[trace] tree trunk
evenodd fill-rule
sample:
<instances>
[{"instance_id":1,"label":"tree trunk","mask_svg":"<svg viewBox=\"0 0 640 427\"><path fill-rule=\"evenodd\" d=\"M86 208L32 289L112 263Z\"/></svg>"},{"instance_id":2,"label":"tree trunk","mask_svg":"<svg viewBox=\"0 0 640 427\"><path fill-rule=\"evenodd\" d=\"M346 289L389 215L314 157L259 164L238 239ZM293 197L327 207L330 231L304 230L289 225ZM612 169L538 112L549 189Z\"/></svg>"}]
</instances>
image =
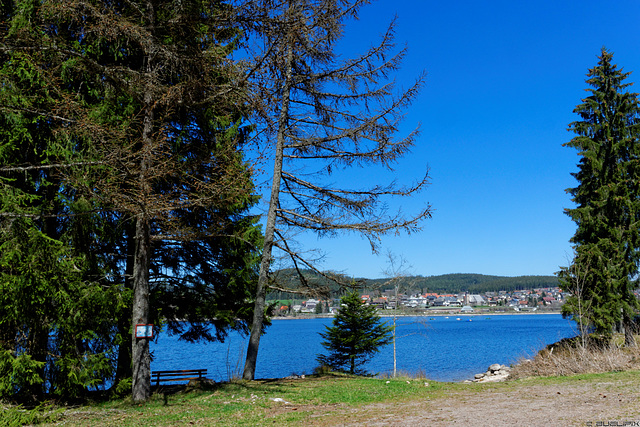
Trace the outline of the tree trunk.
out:
<instances>
[{"instance_id":1,"label":"tree trunk","mask_svg":"<svg viewBox=\"0 0 640 427\"><path fill-rule=\"evenodd\" d=\"M149 302L150 293L149 288L149 276L151 249L149 207L149 196L152 190L150 177L152 166L151 161L153 146L154 101L151 86L145 89L143 100L145 108L144 113L142 135L142 146L139 177L140 203L136 217L135 236L135 250L133 272L132 346L132 398L135 403L147 400L150 396L150 382L151 376L150 365L149 338L136 338L136 324L148 324L150 311ZM153 85L154 61L151 53L147 52L145 68L149 85ZM147 24L152 34L155 24L155 13L152 1L147 1L146 6Z\"/></svg>"},{"instance_id":2,"label":"tree trunk","mask_svg":"<svg viewBox=\"0 0 640 427\"><path fill-rule=\"evenodd\" d=\"M284 139L279 136L277 142L273 182L265 232L263 250L262 254L252 323L249 342L247 350L246 359L243 375L243 379L251 381L255 378L255 374L259 344L263 325L270 264L272 259L272 252L274 241L278 202L282 172L283 152Z\"/></svg>"},{"instance_id":3,"label":"tree trunk","mask_svg":"<svg viewBox=\"0 0 640 427\"><path fill-rule=\"evenodd\" d=\"M289 106L290 93L291 89L293 55L293 49L290 45L288 55L288 70L284 85L282 104L278 125L278 129L272 186L265 230L264 242L254 308L253 318L243 374L243 379L251 381L255 378L258 351L264 317L269 270L272 258L272 252L274 241L276 222L283 165L285 130L288 124Z\"/></svg>"},{"instance_id":4,"label":"tree trunk","mask_svg":"<svg viewBox=\"0 0 640 427\"><path fill-rule=\"evenodd\" d=\"M273 231L268 239L268 233L265 233L265 242L262 257L254 310L253 318L243 374L243 379L250 381L255 378L255 374L259 344L262 331L262 325L264 318L264 313L266 302L266 292L267 286L269 265L271 261L271 250L273 242ZM266 227L269 228L269 220Z\"/></svg>"},{"instance_id":5,"label":"tree trunk","mask_svg":"<svg viewBox=\"0 0 640 427\"><path fill-rule=\"evenodd\" d=\"M395 303L393 319L393 378L396 378L397 374L397 364L396 341L396 322L397 318L398 300L398 284L395 287Z\"/></svg>"},{"instance_id":6,"label":"tree trunk","mask_svg":"<svg viewBox=\"0 0 640 427\"><path fill-rule=\"evenodd\" d=\"M128 334L132 323L130 316L123 315L118 324L118 332L123 339L123 341L119 344L118 349L116 372L114 382L115 388L124 379L132 377L132 356L131 352L132 348L129 341L124 339Z\"/></svg>"},{"instance_id":7,"label":"tree trunk","mask_svg":"<svg viewBox=\"0 0 640 427\"><path fill-rule=\"evenodd\" d=\"M136 324L147 324L149 319L149 270L150 234L149 221L145 213L140 213L136 221L136 248L134 262L132 325L132 360L133 364L132 381L132 398L135 403L147 400L150 396L150 365L149 338L136 338Z\"/></svg>"},{"instance_id":8,"label":"tree trunk","mask_svg":"<svg viewBox=\"0 0 640 427\"><path fill-rule=\"evenodd\" d=\"M150 381L151 377L150 368L149 338L136 338L136 324L148 324L149 318L149 275L151 248L150 243L150 221L148 209L148 196L151 192L150 174L153 143L153 97L149 88L144 97L146 108L143 122L142 145L142 157L140 165L140 189L141 197L139 211L136 217L135 236L135 250L133 272L133 299L132 322L132 362L133 366L132 387L132 397L134 402L146 401L150 396ZM150 59L148 59L147 70L151 69Z\"/></svg>"},{"instance_id":9,"label":"tree trunk","mask_svg":"<svg viewBox=\"0 0 640 427\"><path fill-rule=\"evenodd\" d=\"M117 387L118 383L124 379L132 377L132 347L130 343L123 338L129 334L132 323L132 318L124 313L132 313L132 307L124 310L123 315L118 319L118 332L123 339L119 346L116 373L114 381L114 387ZM129 222L127 225L128 232L127 241L127 251L125 265L125 275L124 280L126 289L133 289L132 281L133 277L135 252L136 248L136 241L134 235L135 229Z\"/></svg>"}]
</instances>

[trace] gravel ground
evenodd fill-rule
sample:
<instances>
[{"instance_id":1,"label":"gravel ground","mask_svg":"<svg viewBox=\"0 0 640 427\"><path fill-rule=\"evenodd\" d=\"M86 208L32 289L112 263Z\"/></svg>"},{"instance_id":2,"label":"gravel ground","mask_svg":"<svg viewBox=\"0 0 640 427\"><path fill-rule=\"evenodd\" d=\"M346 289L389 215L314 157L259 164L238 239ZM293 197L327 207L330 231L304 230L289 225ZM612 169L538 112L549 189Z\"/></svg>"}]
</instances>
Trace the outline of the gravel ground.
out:
<instances>
[{"instance_id":1,"label":"gravel ground","mask_svg":"<svg viewBox=\"0 0 640 427\"><path fill-rule=\"evenodd\" d=\"M348 408L340 406L302 407L288 409L310 411L309 425L338 426L422 426L455 424L473 426L544 426L548 425L565 426L640 426L640 378L639 381L619 381L615 383L593 382L544 385L528 385L523 383L498 387L477 384L472 388L432 400L368 405L357 408Z\"/></svg>"}]
</instances>

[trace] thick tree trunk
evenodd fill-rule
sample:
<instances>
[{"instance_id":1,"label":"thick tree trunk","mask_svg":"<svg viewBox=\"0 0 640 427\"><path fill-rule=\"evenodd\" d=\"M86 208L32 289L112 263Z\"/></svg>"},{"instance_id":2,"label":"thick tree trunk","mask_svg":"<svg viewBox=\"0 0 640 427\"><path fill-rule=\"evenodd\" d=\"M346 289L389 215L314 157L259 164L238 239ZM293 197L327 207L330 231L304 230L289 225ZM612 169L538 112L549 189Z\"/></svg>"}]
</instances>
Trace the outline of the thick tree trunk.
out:
<instances>
[{"instance_id":1,"label":"thick tree trunk","mask_svg":"<svg viewBox=\"0 0 640 427\"><path fill-rule=\"evenodd\" d=\"M264 243L261 260L257 290L250 336L243 373L243 379L251 381L255 378L255 374L259 344L262 333L262 327L264 319L269 272L272 256L272 252L274 241L278 202L282 172L283 152L284 140L279 136L277 141L276 156L274 164L274 175L269 208L267 216L267 222L265 230Z\"/></svg>"},{"instance_id":2,"label":"thick tree trunk","mask_svg":"<svg viewBox=\"0 0 640 427\"><path fill-rule=\"evenodd\" d=\"M150 365L149 338L136 338L136 324L148 324L149 318L149 271L150 237L149 221L145 213L140 213L136 222L136 251L134 261L133 284L132 335L132 359L133 364L132 381L132 398L135 403L147 400L150 396Z\"/></svg>"},{"instance_id":3,"label":"thick tree trunk","mask_svg":"<svg viewBox=\"0 0 640 427\"><path fill-rule=\"evenodd\" d=\"M136 217L135 238L135 249L133 273L132 347L132 363L133 367L132 386L132 397L134 402L146 401L150 396L150 382L151 376L150 367L149 338L136 338L136 324L149 324L149 276L151 249L149 207L149 196L151 192L151 160L153 144L153 122L154 118L153 105L153 96L148 88L144 98L146 107L143 123L142 146L142 156L140 166L139 186L141 197L139 211ZM149 58L147 66L149 71L151 66Z\"/></svg>"},{"instance_id":4,"label":"thick tree trunk","mask_svg":"<svg viewBox=\"0 0 640 427\"><path fill-rule=\"evenodd\" d=\"M264 314L266 302L266 293L268 278L268 272L271 259L271 254L273 239L273 233L271 233L270 243L267 248L267 239L265 235L265 246L262 257L255 304L250 336L243 373L243 379L251 381L255 378L255 375L260 338L262 333L262 326L264 319Z\"/></svg>"},{"instance_id":5,"label":"thick tree trunk","mask_svg":"<svg viewBox=\"0 0 640 427\"><path fill-rule=\"evenodd\" d=\"M121 320L118 323L118 332L123 339L123 341L119 344L118 349L117 363L115 377L113 386L116 387L121 381L132 377L132 356L131 352L132 348L130 340L123 338L129 336L129 332L131 324L131 318L128 316L123 316Z\"/></svg>"},{"instance_id":6,"label":"thick tree trunk","mask_svg":"<svg viewBox=\"0 0 640 427\"><path fill-rule=\"evenodd\" d=\"M135 238L135 249L133 273L132 345L132 398L135 403L147 400L150 396L150 384L151 376L150 365L149 338L136 338L136 324L148 324L150 311L149 302L150 293L149 288L149 275L151 252L151 235L149 210L150 206L149 197L152 191L151 185L152 155L154 143L153 133L154 117L154 99L151 87L146 87L143 100L145 106L142 133L142 156L140 161L139 184L140 195L139 210L136 215ZM146 6L147 24L152 34L155 24L155 15L154 6L151 1L147 1ZM147 53L145 69L150 86L153 80L154 62L152 55Z\"/></svg>"}]
</instances>

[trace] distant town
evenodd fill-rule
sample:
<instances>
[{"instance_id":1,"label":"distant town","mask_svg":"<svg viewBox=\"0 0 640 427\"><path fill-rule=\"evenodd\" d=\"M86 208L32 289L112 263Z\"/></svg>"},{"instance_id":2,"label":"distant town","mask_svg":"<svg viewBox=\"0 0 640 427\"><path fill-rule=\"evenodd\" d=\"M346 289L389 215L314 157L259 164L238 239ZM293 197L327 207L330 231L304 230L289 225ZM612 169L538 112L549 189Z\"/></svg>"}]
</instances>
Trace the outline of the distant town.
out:
<instances>
[{"instance_id":1,"label":"distant town","mask_svg":"<svg viewBox=\"0 0 640 427\"><path fill-rule=\"evenodd\" d=\"M344 282L351 282L358 286L363 303L376 306L382 314L431 315L430 314L536 312L558 312L571 294L561 288L560 282L556 276L524 276L510 277L465 273L455 273L436 276L405 276L392 279L342 278ZM325 278L309 271L304 271L308 289L325 289L330 296L301 299L300 293L278 292L271 293L268 298L274 309L274 316L323 315L332 315L339 307L340 288ZM301 290L302 286L297 273L291 269L278 271L277 276L282 288ZM640 289L635 289L634 294L640 299Z\"/></svg>"},{"instance_id":2,"label":"distant town","mask_svg":"<svg viewBox=\"0 0 640 427\"><path fill-rule=\"evenodd\" d=\"M410 314L431 313L435 314L439 312L450 313L503 312L559 311L563 303L570 294L563 292L558 286L528 290L486 292L482 294L472 294L468 293L454 294L449 293L443 294L431 292L422 294L409 294L397 293L397 299L395 289L388 289L383 291L377 296L361 293L362 303L376 306L382 312L399 308L403 313ZM333 314L338 308L336 300L323 300L311 298L296 304L279 304L275 315L308 314Z\"/></svg>"}]
</instances>

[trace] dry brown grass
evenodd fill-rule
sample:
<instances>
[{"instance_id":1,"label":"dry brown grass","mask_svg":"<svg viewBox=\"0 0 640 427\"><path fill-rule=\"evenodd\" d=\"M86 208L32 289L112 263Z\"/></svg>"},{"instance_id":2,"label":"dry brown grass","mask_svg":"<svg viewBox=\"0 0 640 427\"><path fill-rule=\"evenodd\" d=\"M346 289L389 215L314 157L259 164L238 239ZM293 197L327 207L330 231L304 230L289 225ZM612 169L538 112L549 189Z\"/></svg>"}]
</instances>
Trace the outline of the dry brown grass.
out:
<instances>
[{"instance_id":1,"label":"dry brown grass","mask_svg":"<svg viewBox=\"0 0 640 427\"><path fill-rule=\"evenodd\" d=\"M622 347L619 337L606 345L591 343L583 346L577 339L565 340L551 345L537 353L533 360L525 359L521 361L512 369L511 378L524 378L536 376L565 376L575 374L611 372L640 369L640 347Z\"/></svg>"}]
</instances>

